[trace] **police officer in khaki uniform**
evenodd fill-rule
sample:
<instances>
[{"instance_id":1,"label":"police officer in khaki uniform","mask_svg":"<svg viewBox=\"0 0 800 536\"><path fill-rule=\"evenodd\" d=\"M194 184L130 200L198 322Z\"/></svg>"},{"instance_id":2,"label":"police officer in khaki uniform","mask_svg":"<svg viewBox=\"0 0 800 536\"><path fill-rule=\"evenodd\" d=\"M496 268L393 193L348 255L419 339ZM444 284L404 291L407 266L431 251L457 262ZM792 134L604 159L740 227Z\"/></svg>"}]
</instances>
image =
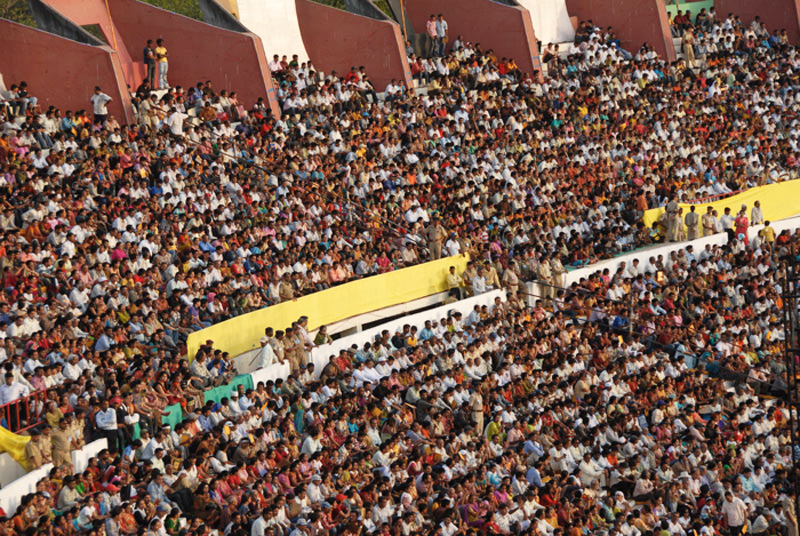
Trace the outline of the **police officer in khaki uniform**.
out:
<instances>
[{"instance_id":1,"label":"police officer in khaki uniform","mask_svg":"<svg viewBox=\"0 0 800 536\"><path fill-rule=\"evenodd\" d=\"M483 399L480 384L477 380L473 382L475 389L469 400L469 405L471 412L473 421L475 424L475 434L480 437L483 433L484 427L484 422Z\"/></svg>"},{"instance_id":2,"label":"police officer in khaki uniform","mask_svg":"<svg viewBox=\"0 0 800 536\"><path fill-rule=\"evenodd\" d=\"M550 261L550 265L553 281L554 286L558 288L564 288L565 284L565 275L566 271L557 254Z\"/></svg>"},{"instance_id":3,"label":"police officer in khaki uniform","mask_svg":"<svg viewBox=\"0 0 800 536\"><path fill-rule=\"evenodd\" d=\"M707 207L707 213L702 216L702 222L703 236L709 236L714 234L714 224L713 207Z\"/></svg>"},{"instance_id":4,"label":"police officer in khaki uniform","mask_svg":"<svg viewBox=\"0 0 800 536\"><path fill-rule=\"evenodd\" d=\"M442 245L447 232L441 224L439 216L435 215L432 222L425 231L425 234L428 241L428 245L431 260L437 260L441 258L442 250Z\"/></svg>"},{"instance_id":5,"label":"police officer in khaki uniform","mask_svg":"<svg viewBox=\"0 0 800 536\"><path fill-rule=\"evenodd\" d=\"M50 462L51 460L51 445L49 439L43 440L41 432L37 429L33 429L30 434L31 438L25 446L25 454L32 468L38 468Z\"/></svg>"},{"instance_id":6,"label":"police officer in khaki uniform","mask_svg":"<svg viewBox=\"0 0 800 536\"><path fill-rule=\"evenodd\" d=\"M290 364L290 368L292 373L296 372L300 367L304 354L302 344L299 337L295 332L294 327L287 328L283 343L285 354Z\"/></svg>"},{"instance_id":7,"label":"police officer in khaki uniform","mask_svg":"<svg viewBox=\"0 0 800 536\"><path fill-rule=\"evenodd\" d=\"M548 258L543 258L539 264L538 271L538 278L541 283L542 296L549 301L553 298L554 292L551 267Z\"/></svg>"},{"instance_id":8,"label":"police officer in khaki uniform","mask_svg":"<svg viewBox=\"0 0 800 536\"><path fill-rule=\"evenodd\" d=\"M484 265L484 276L485 276L487 285L493 289L497 289L501 287L500 279L499 278L498 273L494 265L487 260Z\"/></svg>"}]
</instances>

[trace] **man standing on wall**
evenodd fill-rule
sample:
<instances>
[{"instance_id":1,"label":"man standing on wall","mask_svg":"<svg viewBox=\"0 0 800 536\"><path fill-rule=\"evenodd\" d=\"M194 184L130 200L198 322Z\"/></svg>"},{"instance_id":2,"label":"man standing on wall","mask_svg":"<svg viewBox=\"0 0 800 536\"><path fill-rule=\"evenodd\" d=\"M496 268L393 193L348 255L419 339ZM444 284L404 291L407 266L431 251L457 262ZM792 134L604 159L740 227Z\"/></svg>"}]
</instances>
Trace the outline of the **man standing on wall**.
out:
<instances>
[{"instance_id":1,"label":"man standing on wall","mask_svg":"<svg viewBox=\"0 0 800 536\"><path fill-rule=\"evenodd\" d=\"M447 44L448 38L448 24L444 19L442 14L440 13L437 18L436 23L437 38L438 52L438 56L444 56Z\"/></svg>"},{"instance_id":2,"label":"man standing on wall","mask_svg":"<svg viewBox=\"0 0 800 536\"><path fill-rule=\"evenodd\" d=\"M145 47L143 51L143 56L147 74L146 73L146 78L149 82L149 88L156 88L156 81L155 77L156 69L156 55L152 39L148 39Z\"/></svg>"},{"instance_id":3,"label":"man standing on wall","mask_svg":"<svg viewBox=\"0 0 800 536\"><path fill-rule=\"evenodd\" d=\"M438 51L437 41L438 37L436 19L435 15L431 14L429 19L426 24L426 32L428 41L427 52L429 57L434 57Z\"/></svg>"},{"instance_id":4,"label":"man standing on wall","mask_svg":"<svg viewBox=\"0 0 800 536\"><path fill-rule=\"evenodd\" d=\"M169 85L167 80L168 64L168 52L164 44L163 39L158 39L155 53L157 61L158 73L158 82L157 89L168 89Z\"/></svg>"}]
</instances>

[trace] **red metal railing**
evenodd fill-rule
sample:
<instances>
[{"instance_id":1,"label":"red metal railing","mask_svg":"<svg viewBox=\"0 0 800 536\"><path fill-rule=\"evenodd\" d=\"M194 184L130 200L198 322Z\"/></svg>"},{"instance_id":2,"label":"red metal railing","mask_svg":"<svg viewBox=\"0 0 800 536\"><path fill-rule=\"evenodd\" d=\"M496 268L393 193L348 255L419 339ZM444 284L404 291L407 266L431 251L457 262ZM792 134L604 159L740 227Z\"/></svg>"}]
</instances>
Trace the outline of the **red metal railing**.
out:
<instances>
[{"instance_id":1,"label":"red metal railing","mask_svg":"<svg viewBox=\"0 0 800 536\"><path fill-rule=\"evenodd\" d=\"M744 191L745 190L739 190L728 193L718 194L694 199L688 202L690 204L704 204L721 199L733 196Z\"/></svg>"},{"instance_id":2,"label":"red metal railing","mask_svg":"<svg viewBox=\"0 0 800 536\"><path fill-rule=\"evenodd\" d=\"M0 420L2 420L2 426L14 433L31 429L42 424L44 421L45 410L47 397L47 390L40 390L1 406L0 407Z\"/></svg>"}]
</instances>

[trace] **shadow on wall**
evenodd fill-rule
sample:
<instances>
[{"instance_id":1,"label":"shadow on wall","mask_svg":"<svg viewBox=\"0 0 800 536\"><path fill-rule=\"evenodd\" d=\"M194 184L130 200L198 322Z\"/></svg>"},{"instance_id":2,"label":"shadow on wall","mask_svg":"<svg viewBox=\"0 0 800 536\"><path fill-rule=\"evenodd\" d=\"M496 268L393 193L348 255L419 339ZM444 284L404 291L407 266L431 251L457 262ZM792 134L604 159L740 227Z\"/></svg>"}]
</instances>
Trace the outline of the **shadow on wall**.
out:
<instances>
[{"instance_id":1,"label":"shadow on wall","mask_svg":"<svg viewBox=\"0 0 800 536\"><path fill-rule=\"evenodd\" d=\"M411 77L404 46L401 28L397 23L389 20L378 20L322 5L310 0L296 0L297 14L304 44L310 57L317 68L328 73L334 70L341 74L345 73L352 67L364 65L377 91L381 91L393 79L402 80L407 87L411 87Z\"/></svg>"},{"instance_id":2,"label":"shadow on wall","mask_svg":"<svg viewBox=\"0 0 800 536\"><path fill-rule=\"evenodd\" d=\"M7 86L23 80L28 83L31 94L39 98L39 105L44 109L51 106L74 111L90 108L89 100L95 86L100 86L113 100L108 104L109 113L123 121L130 122L134 119L131 103L119 58L113 49L100 43L88 44L95 40L79 28L64 21L60 21L66 32L81 37L85 43L9 21L0 20L0 50L7 52L0 55L0 71L4 76Z\"/></svg>"},{"instance_id":3,"label":"shadow on wall","mask_svg":"<svg viewBox=\"0 0 800 536\"><path fill-rule=\"evenodd\" d=\"M521 7L508 5L488 0L405 0L404 4L414 26L418 32L423 33L430 15L442 13L449 25L449 44L453 41L457 35L462 35L467 42L480 43L482 50L493 49L498 57L513 58L522 71L531 74L537 71L541 74L538 48L529 12Z\"/></svg>"},{"instance_id":4,"label":"shadow on wall","mask_svg":"<svg viewBox=\"0 0 800 536\"><path fill-rule=\"evenodd\" d=\"M669 27L669 20L663 0L615 0L611 3L607 0L566 0L568 13L580 20L591 20L596 26L604 28L609 26L613 27L624 48L635 54L645 42L651 45L660 56L670 62L677 60Z\"/></svg>"},{"instance_id":5,"label":"shadow on wall","mask_svg":"<svg viewBox=\"0 0 800 536\"><path fill-rule=\"evenodd\" d=\"M259 39L253 34L216 27L136 0L42 0L50 7L63 15L76 25L98 25L109 43L118 51L128 84L135 89L146 76L143 51L147 39L164 38L169 57L167 78L170 85L187 87L201 81L210 80L216 88L236 92L243 104L248 108L260 98L270 102L274 113L279 112L265 56Z\"/></svg>"}]
</instances>

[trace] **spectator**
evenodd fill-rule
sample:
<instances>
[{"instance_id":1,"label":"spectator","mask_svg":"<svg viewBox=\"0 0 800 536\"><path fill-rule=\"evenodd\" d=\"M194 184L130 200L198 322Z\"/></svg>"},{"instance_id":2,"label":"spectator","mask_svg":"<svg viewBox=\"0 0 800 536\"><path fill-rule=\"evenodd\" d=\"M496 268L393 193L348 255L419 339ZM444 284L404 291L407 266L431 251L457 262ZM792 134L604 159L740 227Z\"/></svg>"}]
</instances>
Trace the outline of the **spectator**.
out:
<instances>
[{"instance_id":1,"label":"spectator","mask_svg":"<svg viewBox=\"0 0 800 536\"><path fill-rule=\"evenodd\" d=\"M168 52L163 39L157 39L156 43L156 47L154 51L157 64L157 75L158 79L156 89L166 89L170 87L167 79L168 67Z\"/></svg>"},{"instance_id":2,"label":"spectator","mask_svg":"<svg viewBox=\"0 0 800 536\"><path fill-rule=\"evenodd\" d=\"M102 92L99 86L95 86L94 93L90 99L93 107L94 117L94 122L97 124L103 124L108 116L107 104L113 99L106 94Z\"/></svg>"},{"instance_id":3,"label":"spectator","mask_svg":"<svg viewBox=\"0 0 800 536\"><path fill-rule=\"evenodd\" d=\"M153 46L153 39L147 39L143 52L143 59L146 69L146 74L145 79L148 83L148 88L156 88L156 64L156 52ZM159 82L160 84L160 77Z\"/></svg>"}]
</instances>

